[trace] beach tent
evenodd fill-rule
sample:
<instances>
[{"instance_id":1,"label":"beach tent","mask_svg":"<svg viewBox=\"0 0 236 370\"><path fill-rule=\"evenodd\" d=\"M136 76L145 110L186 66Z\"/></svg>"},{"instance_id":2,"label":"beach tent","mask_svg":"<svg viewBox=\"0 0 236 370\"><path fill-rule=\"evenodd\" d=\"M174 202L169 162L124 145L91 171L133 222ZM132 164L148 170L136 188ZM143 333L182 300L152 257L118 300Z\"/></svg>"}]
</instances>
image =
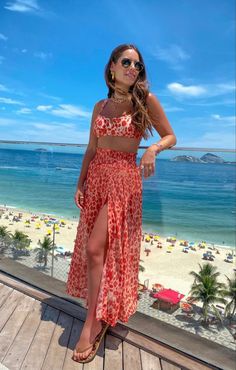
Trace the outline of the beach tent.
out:
<instances>
[{"instance_id":1,"label":"beach tent","mask_svg":"<svg viewBox=\"0 0 236 370\"><path fill-rule=\"evenodd\" d=\"M185 295L180 293L177 291L170 289L164 289L154 294L153 293L153 297L158 299L157 300L154 306L161 310L165 311L169 311L169 313L171 313L175 310L179 308L180 301Z\"/></svg>"},{"instance_id":2,"label":"beach tent","mask_svg":"<svg viewBox=\"0 0 236 370\"><path fill-rule=\"evenodd\" d=\"M154 294L153 297L158 299L162 301L169 302L172 304L176 304L180 302L180 301L185 295L180 293L177 291L170 289L164 289Z\"/></svg>"}]
</instances>

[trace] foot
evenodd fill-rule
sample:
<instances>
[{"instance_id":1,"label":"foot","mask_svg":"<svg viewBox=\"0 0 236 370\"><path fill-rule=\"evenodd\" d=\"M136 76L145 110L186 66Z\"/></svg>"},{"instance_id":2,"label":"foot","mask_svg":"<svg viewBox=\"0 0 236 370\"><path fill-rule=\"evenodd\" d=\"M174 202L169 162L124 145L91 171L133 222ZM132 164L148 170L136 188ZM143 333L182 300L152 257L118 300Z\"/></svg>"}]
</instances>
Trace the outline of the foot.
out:
<instances>
[{"instance_id":1,"label":"foot","mask_svg":"<svg viewBox=\"0 0 236 370\"><path fill-rule=\"evenodd\" d=\"M73 354L73 359L78 361L87 358L91 352L93 348L93 344L94 340L99 333L102 329L102 325L101 321L97 321L95 318L91 326L91 321L85 321L85 323L80 336L79 340L76 345ZM83 348L87 349L84 351L80 351L77 349L85 349Z\"/></svg>"}]
</instances>

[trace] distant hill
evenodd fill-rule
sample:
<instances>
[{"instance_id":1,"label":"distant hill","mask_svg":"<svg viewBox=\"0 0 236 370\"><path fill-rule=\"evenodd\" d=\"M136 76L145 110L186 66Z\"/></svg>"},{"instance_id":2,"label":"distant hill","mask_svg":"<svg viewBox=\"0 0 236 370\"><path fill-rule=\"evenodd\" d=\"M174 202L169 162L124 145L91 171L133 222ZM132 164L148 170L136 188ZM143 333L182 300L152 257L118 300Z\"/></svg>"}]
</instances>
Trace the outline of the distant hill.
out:
<instances>
[{"instance_id":1,"label":"distant hill","mask_svg":"<svg viewBox=\"0 0 236 370\"><path fill-rule=\"evenodd\" d=\"M199 158L194 156L184 155L177 156L169 160L172 161L184 162L201 163L212 163L235 164L236 162L225 161L222 157L216 155L211 153L206 153L206 154Z\"/></svg>"}]
</instances>

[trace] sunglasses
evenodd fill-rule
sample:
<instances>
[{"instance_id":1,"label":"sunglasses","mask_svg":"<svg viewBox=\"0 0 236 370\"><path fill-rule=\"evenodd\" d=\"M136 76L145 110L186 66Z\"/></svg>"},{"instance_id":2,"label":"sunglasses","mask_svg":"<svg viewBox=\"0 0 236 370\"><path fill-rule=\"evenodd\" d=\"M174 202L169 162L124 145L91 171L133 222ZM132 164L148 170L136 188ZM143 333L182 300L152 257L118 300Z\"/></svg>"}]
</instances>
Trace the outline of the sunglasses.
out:
<instances>
[{"instance_id":1,"label":"sunglasses","mask_svg":"<svg viewBox=\"0 0 236 370\"><path fill-rule=\"evenodd\" d=\"M125 68L129 68L131 66L132 62L133 61L128 58L123 58L121 61L121 65ZM139 72L143 70L144 69L144 65L140 62L138 61L134 61L134 66L136 70L137 71Z\"/></svg>"}]
</instances>

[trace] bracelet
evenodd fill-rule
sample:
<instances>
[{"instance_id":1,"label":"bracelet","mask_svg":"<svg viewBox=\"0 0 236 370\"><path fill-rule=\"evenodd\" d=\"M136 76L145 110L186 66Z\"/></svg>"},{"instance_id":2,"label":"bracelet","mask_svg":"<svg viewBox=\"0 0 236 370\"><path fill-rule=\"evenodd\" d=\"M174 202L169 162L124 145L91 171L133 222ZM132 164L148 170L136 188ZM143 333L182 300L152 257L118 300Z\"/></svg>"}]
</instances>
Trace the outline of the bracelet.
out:
<instances>
[{"instance_id":1,"label":"bracelet","mask_svg":"<svg viewBox=\"0 0 236 370\"><path fill-rule=\"evenodd\" d=\"M155 151L155 155L156 155L162 151L163 149L164 151L163 145L159 143L156 143L152 144L158 146L160 150Z\"/></svg>"}]
</instances>

